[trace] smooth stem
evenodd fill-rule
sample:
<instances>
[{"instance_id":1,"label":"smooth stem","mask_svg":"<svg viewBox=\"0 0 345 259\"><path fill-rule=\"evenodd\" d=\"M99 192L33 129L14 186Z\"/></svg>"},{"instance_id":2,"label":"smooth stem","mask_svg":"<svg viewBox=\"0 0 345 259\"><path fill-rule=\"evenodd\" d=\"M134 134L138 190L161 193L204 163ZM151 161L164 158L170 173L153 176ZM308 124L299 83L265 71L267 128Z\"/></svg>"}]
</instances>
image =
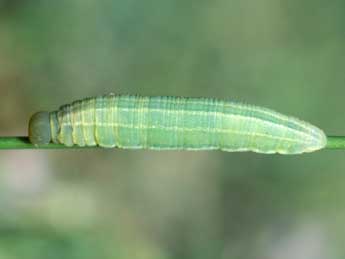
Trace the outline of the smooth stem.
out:
<instances>
[{"instance_id":1,"label":"smooth stem","mask_svg":"<svg viewBox=\"0 0 345 259\"><path fill-rule=\"evenodd\" d=\"M28 138L29 137L0 137L0 150L19 149L60 149L83 148L90 148L88 147L80 147L78 146L68 147L64 145L51 143L43 145L35 145L31 144ZM325 148L328 149L345 149L345 136L327 136L327 144Z\"/></svg>"},{"instance_id":2,"label":"smooth stem","mask_svg":"<svg viewBox=\"0 0 345 259\"><path fill-rule=\"evenodd\" d=\"M77 146L69 147L68 147L64 145L51 143L43 145L35 145L31 144L28 138L29 137L0 137L0 150L19 149L60 149L77 148L81 148Z\"/></svg>"},{"instance_id":3,"label":"smooth stem","mask_svg":"<svg viewBox=\"0 0 345 259\"><path fill-rule=\"evenodd\" d=\"M326 148L329 149L345 149L345 136L327 136L327 143Z\"/></svg>"}]
</instances>

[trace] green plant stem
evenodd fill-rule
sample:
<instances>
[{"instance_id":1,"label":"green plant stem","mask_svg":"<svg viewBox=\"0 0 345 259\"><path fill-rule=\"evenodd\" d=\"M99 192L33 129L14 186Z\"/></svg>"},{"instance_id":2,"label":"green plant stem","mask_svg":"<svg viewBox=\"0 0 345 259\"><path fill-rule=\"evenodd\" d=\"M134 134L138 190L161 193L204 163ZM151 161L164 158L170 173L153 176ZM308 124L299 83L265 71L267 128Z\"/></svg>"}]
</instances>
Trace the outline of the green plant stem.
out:
<instances>
[{"instance_id":1,"label":"green plant stem","mask_svg":"<svg viewBox=\"0 0 345 259\"><path fill-rule=\"evenodd\" d=\"M51 143L43 145L35 145L31 144L28 138L23 136L21 137L0 137L0 150L21 149L60 149L91 148L89 147L80 147L78 146L68 147L64 145ZM327 144L325 148L328 149L345 149L345 136L328 136L327 139Z\"/></svg>"},{"instance_id":2,"label":"green plant stem","mask_svg":"<svg viewBox=\"0 0 345 259\"><path fill-rule=\"evenodd\" d=\"M0 137L0 150L21 149L61 149L78 148L82 148L77 146L70 147L60 144L56 144L52 143L41 145L35 145L31 144L28 138L29 137Z\"/></svg>"},{"instance_id":3,"label":"green plant stem","mask_svg":"<svg viewBox=\"0 0 345 259\"><path fill-rule=\"evenodd\" d=\"M327 142L326 149L345 149L345 136L327 136Z\"/></svg>"}]
</instances>

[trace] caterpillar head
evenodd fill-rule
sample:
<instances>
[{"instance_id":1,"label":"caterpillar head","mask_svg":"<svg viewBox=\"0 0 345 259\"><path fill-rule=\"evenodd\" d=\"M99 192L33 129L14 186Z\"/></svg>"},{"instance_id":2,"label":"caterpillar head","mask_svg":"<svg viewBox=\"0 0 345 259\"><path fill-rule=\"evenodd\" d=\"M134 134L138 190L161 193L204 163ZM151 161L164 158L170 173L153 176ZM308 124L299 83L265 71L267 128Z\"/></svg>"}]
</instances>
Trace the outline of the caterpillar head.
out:
<instances>
[{"instance_id":1,"label":"caterpillar head","mask_svg":"<svg viewBox=\"0 0 345 259\"><path fill-rule=\"evenodd\" d=\"M50 115L50 113L48 112L37 112L30 118L29 125L29 139L31 143L37 145L46 144L50 143L51 139Z\"/></svg>"}]
</instances>

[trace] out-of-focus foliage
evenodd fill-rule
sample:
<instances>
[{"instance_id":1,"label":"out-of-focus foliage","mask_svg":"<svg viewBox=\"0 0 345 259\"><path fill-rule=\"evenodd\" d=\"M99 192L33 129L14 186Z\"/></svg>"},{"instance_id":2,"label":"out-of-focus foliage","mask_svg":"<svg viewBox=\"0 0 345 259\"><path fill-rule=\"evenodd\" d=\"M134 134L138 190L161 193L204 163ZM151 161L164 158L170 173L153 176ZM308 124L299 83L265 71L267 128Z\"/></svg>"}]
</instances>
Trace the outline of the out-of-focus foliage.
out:
<instances>
[{"instance_id":1,"label":"out-of-focus foliage","mask_svg":"<svg viewBox=\"0 0 345 259\"><path fill-rule=\"evenodd\" d=\"M122 1L62 0L56 1L0 0L0 135L25 135L29 115L38 110L52 110L75 99L109 92L148 95L172 95L222 97L269 107L314 123L330 134L345 134L344 106L345 60L345 1L273 0L256 1L242 0L172 0ZM115 150L37 151L0 152L0 258L148 258L153 259L190 258L266 258L344 258L344 232L345 207L342 198L345 194L344 152L325 151L299 156L260 155L248 153L129 151Z\"/></svg>"}]
</instances>

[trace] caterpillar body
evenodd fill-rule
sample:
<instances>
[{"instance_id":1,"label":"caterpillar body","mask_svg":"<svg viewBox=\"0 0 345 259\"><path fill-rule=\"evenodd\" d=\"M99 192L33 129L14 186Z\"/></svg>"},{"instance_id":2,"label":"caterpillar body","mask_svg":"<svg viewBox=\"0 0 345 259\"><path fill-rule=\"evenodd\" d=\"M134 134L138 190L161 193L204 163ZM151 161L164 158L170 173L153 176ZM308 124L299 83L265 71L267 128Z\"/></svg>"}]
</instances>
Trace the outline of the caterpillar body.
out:
<instances>
[{"instance_id":1,"label":"caterpillar body","mask_svg":"<svg viewBox=\"0 0 345 259\"><path fill-rule=\"evenodd\" d=\"M31 117L29 125L29 136L31 143L39 145L51 142L63 144L67 146L99 146L109 148L113 147L137 149L145 148L159 150L212 150L217 149L225 151L250 151L262 153L296 154L315 151L324 148L327 141L324 132L320 129L308 123L292 117L287 116L266 108L209 98L161 97L148 97L110 94L76 101L71 104L61 106L57 111L49 112L38 112Z\"/></svg>"}]
</instances>

